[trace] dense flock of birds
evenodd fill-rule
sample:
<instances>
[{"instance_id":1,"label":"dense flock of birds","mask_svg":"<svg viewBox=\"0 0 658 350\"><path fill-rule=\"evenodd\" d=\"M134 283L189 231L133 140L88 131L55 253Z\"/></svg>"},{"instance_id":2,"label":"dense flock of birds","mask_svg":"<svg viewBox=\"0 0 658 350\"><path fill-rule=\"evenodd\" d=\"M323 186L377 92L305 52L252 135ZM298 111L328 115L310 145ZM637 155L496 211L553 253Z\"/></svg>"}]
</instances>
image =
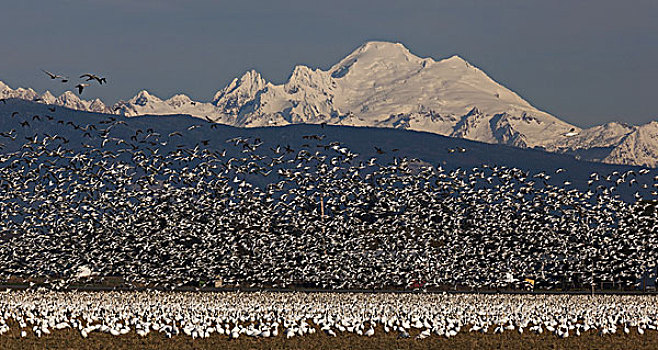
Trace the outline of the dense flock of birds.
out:
<instances>
[{"instance_id":1,"label":"dense flock of birds","mask_svg":"<svg viewBox=\"0 0 658 350\"><path fill-rule=\"evenodd\" d=\"M97 293L67 292L11 292L0 295L0 336L6 333L22 337L47 335L58 330L73 329L85 338L96 333L105 333L117 336L133 333L145 337L153 334L167 337L184 336L200 339L219 336L229 339L251 337L255 338L296 337L320 333L330 336L349 334L369 337L390 332L400 338L424 339L433 336L451 338L460 333L474 333L498 334L508 332L552 333L560 338L575 337L587 332L593 332L604 335L637 333L641 335L658 327L658 304L653 296L488 295L464 294L391 294L377 293L363 294L341 293L245 293L119 292Z\"/></svg>"},{"instance_id":2,"label":"dense flock of birds","mask_svg":"<svg viewBox=\"0 0 658 350\"><path fill-rule=\"evenodd\" d=\"M621 286L638 286L656 278L656 255L658 251L658 216L654 215L657 183L656 170L640 169L605 174L591 173L586 191L569 184L551 185L552 172L531 173L515 168L485 165L470 169L447 169L415 159L395 156L386 162L361 157L345 145L327 139L321 134L304 136L305 145L294 150L290 145L265 145L261 139L238 137L226 140L224 149L207 147L208 139L189 146L179 143L185 133L197 128L213 128L213 123L201 121L185 130L160 135L155 129L132 129L126 119L110 116L83 125L49 116L26 116L14 112L4 118L20 120L19 130L0 130L0 141L20 145L0 151L0 279L64 288L79 281L101 283L111 277L121 277L127 285L166 288L207 285L218 280L224 285L257 288L305 287L330 290L351 289L456 288L489 289L524 286L526 279L540 288L598 285L603 282ZM37 129L39 123L60 124L79 134L75 141ZM649 198L627 202L614 195L621 185L651 193ZM654 182L639 183L640 175Z\"/></svg>"}]
</instances>

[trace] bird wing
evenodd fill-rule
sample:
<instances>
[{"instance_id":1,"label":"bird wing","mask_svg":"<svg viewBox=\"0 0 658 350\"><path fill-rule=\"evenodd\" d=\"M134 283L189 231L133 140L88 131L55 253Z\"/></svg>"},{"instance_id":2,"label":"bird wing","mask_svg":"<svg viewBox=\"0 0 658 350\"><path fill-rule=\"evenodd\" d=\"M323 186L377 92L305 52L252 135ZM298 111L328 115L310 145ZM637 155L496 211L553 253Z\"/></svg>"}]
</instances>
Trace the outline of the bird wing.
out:
<instances>
[{"instance_id":1,"label":"bird wing","mask_svg":"<svg viewBox=\"0 0 658 350\"><path fill-rule=\"evenodd\" d=\"M53 78L53 79L57 77L56 75L46 70L42 69L40 69L50 77Z\"/></svg>"}]
</instances>

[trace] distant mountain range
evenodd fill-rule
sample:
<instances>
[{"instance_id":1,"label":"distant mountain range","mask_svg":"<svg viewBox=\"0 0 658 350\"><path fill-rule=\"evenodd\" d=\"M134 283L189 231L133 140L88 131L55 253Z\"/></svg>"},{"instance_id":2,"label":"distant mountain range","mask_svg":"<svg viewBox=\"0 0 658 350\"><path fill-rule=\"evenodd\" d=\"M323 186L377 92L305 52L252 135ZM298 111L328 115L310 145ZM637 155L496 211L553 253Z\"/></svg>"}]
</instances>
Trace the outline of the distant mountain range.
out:
<instances>
[{"instance_id":1,"label":"distant mountain range","mask_svg":"<svg viewBox=\"0 0 658 350\"><path fill-rule=\"evenodd\" d=\"M237 127L278 126L292 124L323 124L380 127L424 131L452 137L524 148L537 148L551 152L571 154L579 159L608 163L658 167L658 120L640 126L612 123L585 129L572 125L534 107L515 93L494 81L483 72L458 56L437 60L417 57L401 44L385 42L367 42L326 71L297 65L285 85L275 85L267 81L256 71L249 71L218 92L210 102L193 101L188 96L180 94L164 100L143 90L131 99L109 106L98 99L86 102L69 90L57 98L49 92L40 95L31 89L12 89L0 81L0 98L18 98L62 106L77 110L128 116L185 114Z\"/></svg>"}]
</instances>

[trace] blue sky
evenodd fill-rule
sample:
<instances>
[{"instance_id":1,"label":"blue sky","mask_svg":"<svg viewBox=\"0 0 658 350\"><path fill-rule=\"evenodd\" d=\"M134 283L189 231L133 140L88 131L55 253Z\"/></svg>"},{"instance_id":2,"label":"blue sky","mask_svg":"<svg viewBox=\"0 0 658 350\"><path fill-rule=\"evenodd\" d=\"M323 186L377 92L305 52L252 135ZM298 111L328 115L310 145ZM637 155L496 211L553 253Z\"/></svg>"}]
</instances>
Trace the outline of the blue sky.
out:
<instances>
[{"instance_id":1,"label":"blue sky","mask_svg":"<svg viewBox=\"0 0 658 350\"><path fill-rule=\"evenodd\" d=\"M108 78L109 85L85 90L86 98L99 97L109 103L131 96L143 88L165 98L181 91L198 100L210 100L213 94L248 69L255 68L267 79L276 83L284 82L297 63L326 69L367 40L384 40L401 42L417 55L438 59L458 54L537 106L571 123L586 126L617 120L636 124L658 119L658 108L654 102L658 97L658 0L611 1L607 0L538 1L534 0L406 0L263 1L95 0L23 0L4 3L0 15L0 79L13 87L22 86L61 93L62 87L44 76L40 68L76 76L84 72L96 72Z\"/></svg>"}]
</instances>

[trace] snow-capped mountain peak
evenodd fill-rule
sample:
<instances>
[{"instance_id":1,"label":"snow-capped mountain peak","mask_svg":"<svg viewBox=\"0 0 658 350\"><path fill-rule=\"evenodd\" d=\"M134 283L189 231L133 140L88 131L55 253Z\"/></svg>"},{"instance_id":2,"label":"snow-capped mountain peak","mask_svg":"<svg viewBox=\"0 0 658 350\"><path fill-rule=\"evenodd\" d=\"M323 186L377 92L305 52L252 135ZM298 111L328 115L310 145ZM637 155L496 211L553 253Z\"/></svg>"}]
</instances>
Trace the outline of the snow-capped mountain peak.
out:
<instances>
[{"instance_id":1,"label":"snow-capped mountain peak","mask_svg":"<svg viewBox=\"0 0 658 350\"><path fill-rule=\"evenodd\" d=\"M269 84L256 72L250 71L216 94L213 102L225 116L226 122L241 126L262 126L276 124L328 122L355 125L406 128L468 138L486 142L506 143L528 147L544 146L574 127L532 106L515 93L495 82L483 72L456 55L437 61L431 58L423 58L413 55L403 44L376 41L363 44L327 71L301 66L295 67L288 81L282 85ZM491 130L498 126L505 130ZM478 113L471 113L475 107Z\"/></svg>"},{"instance_id":2,"label":"snow-capped mountain peak","mask_svg":"<svg viewBox=\"0 0 658 350\"><path fill-rule=\"evenodd\" d=\"M247 101L251 101L255 99L258 92L267 88L269 84L256 70L249 70L243 74L240 78L233 79L230 84L223 89L217 92L214 97L212 103L218 107L222 113L229 115L237 115L240 106L244 105Z\"/></svg>"},{"instance_id":3,"label":"snow-capped mountain peak","mask_svg":"<svg viewBox=\"0 0 658 350\"><path fill-rule=\"evenodd\" d=\"M54 104L77 110L86 110L89 104L87 101L83 101L71 91L66 91L59 96L58 96L54 103Z\"/></svg>"},{"instance_id":4,"label":"snow-capped mountain peak","mask_svg":"<svg viewBox=\"0 0 658 350\"><path fill-rule=\"evenodd\" d=\"M615 164L658 166L658 121L653 121L646 124L637 126L616 122L612 122L579 131L577 135L562 138L555 143L547 147L547 151L572 153L582 158L589 160Z\"/></svg>"},{"instance_id":5,"label":"snow-capped mountain peak","mask_svg":"<svg viewBox=\"0 0 658 350\"><path fill-rule=\"evenodd\" d=\"M112 113L112 110L99 99L97 98L90 102L87 109L90 111L100 113Z\"/></svg>"},{"instance_id":6,"label":"snow-capped mountain peak","mask_svg":"<svg viewBox=\"0 0 658 350\"><path fill-rule=\"evenodd\" d=\"M162 102L162 100L156 96L153 95L149 93L149 92L145 90L140 90L131 100L130 98L129 102L135 105L141 106L145 106L150 103L158 103Z\"/></svg>"},{"instance_id":7,"label":"snow-capped mountain peak","mask_svg":"<svg viewBox=\"0 0 658 350\"><path fill-rule=\"evenodd\" d=\"M71 91L65 91L65 92L61 94L58 98L60 101L71 102L81 102L81 100L76 94Z\"/></svg>"},{"instance_id":8,"label":"snow-capped mountain peak","mask_svg":"<svg viewBox=\"0 0 658 350\"><path fill-rule=\"evenodd\" d=\"M45 103L49 104L51 104L55 103L56 99L56 98L50 91L46 91L45 93L41 95L41 98Z\"/></svg>"},{"instance_id":9,"label":"snow-capped mountain peak","mask_svg":"<svg viewBox=\"0 0 658 350\"><path fill-rule=\"evenodd\" d=\"M192 101L189 96L188 96L184 94L177 94L168 99L167 101L171 102L182 103L180 104L189 103Z\"/></svg>"},{"instance_id":10,"label":"snow-capped mountain peak","mask_svg":"<svg viewBox=\"0 0 658 350\"><path fill-rule=\"evenodd\" d=\"M398 70L404 66L412 67L433 62L432 58L424 59L420 58L414 55L403 45L399 43L384 42L378 41L371 41L362 45L331 68L329 71L334 78L341 78L349 74L352 67L358 64L358 66L379 69L390 67L394 67Z\"/></svg>"},{"instance_id":11,"label":"snow-capped mountain peak","mask_svg":"<svg viewBox=\"0 0 658 350\"><path fill-rule=\"evenodd\" d=\"M211 117L217 114L216 108L213 104L193 101L189 96L182 94L177 94L165 100L145 90L141 90L133 97L126 101L121 101L115 104L112 109L116 113L122 115L129 116L146 115L144 114L156 115L187 114L199 117Z\"/></svg>"},{"instance_id":12,"label":"snow-capped mountain peak","mask_svg":"<svg viewBox=\"0 0 658 350\"><path fill-rule=\"evenodd\" d=\"M21 88L13 89L2 81L0 81L0 98L18 98L26 100L34 100L39 98L39 95L32 89L27 89Z\"/></svg>"}]
</instances>

